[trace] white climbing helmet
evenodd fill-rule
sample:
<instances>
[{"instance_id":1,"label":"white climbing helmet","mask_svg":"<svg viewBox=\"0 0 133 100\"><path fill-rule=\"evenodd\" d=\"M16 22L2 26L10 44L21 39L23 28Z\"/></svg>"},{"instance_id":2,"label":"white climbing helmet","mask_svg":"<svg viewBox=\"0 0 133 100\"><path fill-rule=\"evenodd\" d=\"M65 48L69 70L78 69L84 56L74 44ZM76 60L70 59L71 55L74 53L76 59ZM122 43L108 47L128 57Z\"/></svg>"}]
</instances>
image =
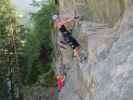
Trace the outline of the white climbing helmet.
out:
<instances>
[{"instance_id":1,"label":"white climbing helmet","mask_svg":"<svg viewBox=\"0 0 133 100\"><path fill-rule=\"evenodd\" d=\"M58 19L59 16L55 14L55 15L52 16L53 21L54 20Z\"/></svg>"}]
</instances>

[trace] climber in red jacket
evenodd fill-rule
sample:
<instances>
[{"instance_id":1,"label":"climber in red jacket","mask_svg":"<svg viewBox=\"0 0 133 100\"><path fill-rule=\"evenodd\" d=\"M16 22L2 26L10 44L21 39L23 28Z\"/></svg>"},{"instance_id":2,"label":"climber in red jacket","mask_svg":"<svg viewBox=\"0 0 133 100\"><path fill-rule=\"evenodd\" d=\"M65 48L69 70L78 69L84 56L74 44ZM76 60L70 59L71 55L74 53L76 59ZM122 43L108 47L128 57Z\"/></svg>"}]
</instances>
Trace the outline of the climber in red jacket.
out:
<instances>
[{"instance_id":1,"label":"climber in red jacket","mask_svg":"<svg viewBox=\"0 0 133 100\"><path fill-rule=\"evenodd\" d=\"M80 61L80 45L77 41L71 34L72 33L68 31L65 26L65 23L67 23L75 19L78 19L78 17L74 17L74 19L70 19L66 21L62 20L58 15L53 15L52 20L53 18L54 23L54 27L59 29L62 34L65 44L66 43L70 45L74 52L74 54Z\"/></svg>"},{"instance_id":2,"label":"climber in red jacket","mask_svg":"<svg viewBox=\"0 0 133 100\"><path fill-rule=\"evenodd\" d=\"M65 75L57 75L56 78L57 82L57 86L58 92L61 92L64 82L65 78Z\"/></svg>"}]
</instances>

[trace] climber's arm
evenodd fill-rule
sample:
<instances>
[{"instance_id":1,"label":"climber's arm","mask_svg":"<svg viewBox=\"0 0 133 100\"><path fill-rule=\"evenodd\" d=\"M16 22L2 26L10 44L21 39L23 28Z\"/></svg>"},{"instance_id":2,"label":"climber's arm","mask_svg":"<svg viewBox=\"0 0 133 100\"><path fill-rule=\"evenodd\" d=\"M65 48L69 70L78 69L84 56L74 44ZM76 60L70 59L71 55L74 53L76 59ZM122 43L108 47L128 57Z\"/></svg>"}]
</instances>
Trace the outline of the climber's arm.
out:
<instances>
[{"instance_id":1,"label":"climber's arm","mask_svg":"<svg viewBox=\"0 0 133 100\"><path fill-rule=\"evenodd\" d=\"M69 20L65 20L64 24L72 22L74 22L74 19L67 19Z\"/></svg>"},{"instance_id":2,"label":"climber's arm","mask_svg":"<svg viewBox=\"0 0 133 100\"><path fill-rule=\"evenodd\" d=\"M76 16L76 17L69 19L64 22L64 24L72 22L77 22L79 18L79 16Z\"/></svg>"}]
</instances>

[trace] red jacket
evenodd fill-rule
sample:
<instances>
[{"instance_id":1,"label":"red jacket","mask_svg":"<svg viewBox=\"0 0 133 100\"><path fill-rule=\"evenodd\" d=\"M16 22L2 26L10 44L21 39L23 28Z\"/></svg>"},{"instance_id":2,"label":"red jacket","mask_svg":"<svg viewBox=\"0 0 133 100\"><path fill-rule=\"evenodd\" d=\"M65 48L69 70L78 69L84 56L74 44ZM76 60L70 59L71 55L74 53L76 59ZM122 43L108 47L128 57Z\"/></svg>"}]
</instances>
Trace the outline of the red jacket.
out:
<instances>
[{"instance_id":1,"label":"red jacket","mask_svg":"<svg viewBox=\"0 0 133 100\"><path fill-rule=\"evenodd\" d=\"M63 81L61 79L57 79L57 87L59 92L61 92L63 85Z\"/></svg>"}]
</instances>

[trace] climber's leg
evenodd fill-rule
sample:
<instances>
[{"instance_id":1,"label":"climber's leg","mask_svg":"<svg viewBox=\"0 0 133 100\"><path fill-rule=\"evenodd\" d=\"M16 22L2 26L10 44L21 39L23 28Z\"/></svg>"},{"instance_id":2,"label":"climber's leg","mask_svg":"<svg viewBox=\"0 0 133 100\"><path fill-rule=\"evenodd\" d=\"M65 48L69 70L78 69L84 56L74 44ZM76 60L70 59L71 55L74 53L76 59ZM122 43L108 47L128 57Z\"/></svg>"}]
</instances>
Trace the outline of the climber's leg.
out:
<instances>
[{"instance_id":1,"label":"climber's leg","mask_svg":"<svg viewBox=\"0 0 133 100\"><path fill-rule=\"evenodd\" d=\"M65 45L67 45L67 42L63 41L61 41L59 42Z\"/></svg>"},{"instance_id":2,"label":"climber's leg","mask_svg":"<svg viewBox=\"0 0 133 100\"><path fill-rule=\"evenodd\" d=\"M63 45L58 45L61 47L59 48L67 49L67 47Z\"/></svg>"},{"instance_id":3,"label":"climber's leg","mask_svg":"<svg viewBox=\"0 0 133 100\"><path fill-rule=\"evenodd\" d=\"M57 44L59 44L60 48L67 49L67 47L65 43L66 42L61 41Z\"/></svg>"},{"instance_id":4,"label":"climber's leg","mask_svg":"<svg viewBox=\"0 0 133 100\"><path fill-rule=\"evenodd\" d=\"M69 44L73 50L74 55L73 53L73 55L79 59L80 57L80 45L74 37L70 36L70 38L69 36L70 40Z\"/></svg>"},{"instance_id":5,"label":"climber's leg","mask_svg":"<svg viewBox=\"0 0 133 100\"><path fill-rule=\"evenodd\" d=\"M74 56L76 56L80 62L80 47L79 46L75 48L74 51Z\"/></svg>"}]
</instances>

